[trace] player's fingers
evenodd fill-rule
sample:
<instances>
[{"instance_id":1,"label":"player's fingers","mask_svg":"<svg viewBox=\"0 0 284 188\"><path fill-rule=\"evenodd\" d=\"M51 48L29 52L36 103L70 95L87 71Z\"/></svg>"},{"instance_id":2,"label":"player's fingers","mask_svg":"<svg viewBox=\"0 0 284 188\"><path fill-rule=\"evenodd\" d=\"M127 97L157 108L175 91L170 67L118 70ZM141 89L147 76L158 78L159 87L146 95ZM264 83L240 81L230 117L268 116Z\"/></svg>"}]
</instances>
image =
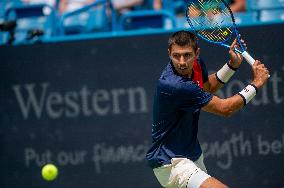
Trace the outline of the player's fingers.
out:
<instances>
[{"instance_id":1,"label":"player's fingers","mask_svg":"<svg viewBox=\"0 0 284 188\"><path fill-rule=\"evenodd\" d=\"M259 65L260 63L259 59L258 61L257 59L253 65L255 67Z\"/></svg>"},{"instance_id":2,"label":"player's fingers","mask_svg":"<svg viewBox=\"0 0 284 188\"><path fill-rule=\"evenodd\" d=\"M262 64L258 65L262 68L266 68L264 64Z\"/></svg>"},{"instance_id":3,"label":"player's fingers","mask_svg":"<svg viewBox=\"0 0 284 188\"><path fill-rule=\"evenodd\" d=\"M231 45L230 48L231 50L235 50L234 49L237 44L237 39L235 39Z\"/></svg>"},{"instance_id":4,"label":"player's fingers","mask_svg":"<svg viewBox=\"0 0 284 188\"><path fill-rule=\"evenodd\" d=\"M234 45L230 46L230 48L229 53L231 57L233 57L237 55L238 55L238 54L235 49L237 49L237 46L236 45L232 46Z\"/></svg>"},{"instance_id":5,"label":"player's fingers","mask_svg":"<svg viewBox=\"0 0 284 188\"><path fill-rule=\"evenodd\" d=\"M262 63L258 60L256 60L254 64L255 68L259 70L266 71L264 72L268 71L267 67Z\"/></svg>"},{"instance_id":6,"label":"player's fingers","mask_svg":"<svg viewBox=\"0 0 284 188\"><path fill-rule=\"evenodd\" d=\"M241 54L238 53L234 51L235 53L239 58L242 57ZM235 49L239 49L239 45L235 45L234 48Z\"/></svg>"},{"instance_id":7,"label":"player's fingers","mask_svg":"<svg viewBox=\"0 0 284 188\"><path fill-rule=\"evenodd\" d=\"M269 71L270 70L266 69L266 73L268 76L269 78L270 74Z\"/></svg>"},{"instance_id":8,"label":"player's fingers","mask_svg":"<svg viewBox=\"0 0 284 188\"><path fill-rule=\"evenodd\" d=\"M247 49L247 45L245 41L242 39L240 40L243 46Z\"/></svg>"},{"instance_id":9,"label":"player's fingers","mask_svg":"<svg viewBox=\"0 0 284 188\"><path fill-rule=\"evenodd\" d=\"M270 77L269 70L266 68L265 69L264 67L263 72L268 78Z\"/></svg>"}]
</instances>

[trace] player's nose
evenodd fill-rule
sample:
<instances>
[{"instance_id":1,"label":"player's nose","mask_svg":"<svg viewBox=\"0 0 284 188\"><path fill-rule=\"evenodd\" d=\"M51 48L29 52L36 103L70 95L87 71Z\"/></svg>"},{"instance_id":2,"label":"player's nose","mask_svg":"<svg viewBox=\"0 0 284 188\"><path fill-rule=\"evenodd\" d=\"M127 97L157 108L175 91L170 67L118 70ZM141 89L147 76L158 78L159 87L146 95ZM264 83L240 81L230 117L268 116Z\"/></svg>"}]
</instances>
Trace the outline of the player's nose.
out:
<instances>
[{"instance_id":1,"label":"player's nose","mask_svg":"<svg viewBox=\"0 0 284 188\"><path fill-rule=\"evenodd\" d=\"M186 62L184 56L181 56L180 59L179 63L182 65L186 64Z\"/></svg>"}]
</instances>

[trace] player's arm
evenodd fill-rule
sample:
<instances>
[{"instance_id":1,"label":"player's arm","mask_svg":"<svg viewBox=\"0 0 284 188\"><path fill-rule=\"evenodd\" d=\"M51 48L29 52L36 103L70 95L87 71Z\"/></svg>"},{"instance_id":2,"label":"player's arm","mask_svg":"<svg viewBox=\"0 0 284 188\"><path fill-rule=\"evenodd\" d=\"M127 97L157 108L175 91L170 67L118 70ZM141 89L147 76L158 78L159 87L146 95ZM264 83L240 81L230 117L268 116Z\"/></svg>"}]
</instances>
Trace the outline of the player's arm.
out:
<instances>
[{"instance_id":1,"label":"player's arm","mask_svg":"<svg viewBox=\"0 0 284 188\"><path fill-rule=\"evenodd\" d=\"M231 97L226 99L220 99L219 97L215 96L213 96L213 97L209 103L201 109L207 112L215 114L220 116L229 117L240 109L244 106L244 103L242 97L238 95L235 95Z\"/></svg>"},{"instance_id":2,"label":"player's arm","mask_svg":"<svg viewBox=\"0 0 284 188\"><path fill-rule=\"evenodd\" d=\"M224 65L219 71L208 76L208 81L204 83L204 87L205 91L209 92L210 93L214 93L218 90L221 89L224 85L236 71L239 68L234 68L238 66L232 66L233 63L230 59L229 62Z\"/></svg>"},{"instance_id":3,"label":"player's arm","mask_svg":"<svg viewBox=\"0 0 284 188\"><path fill-rule=\"evenodd\" d=\"M266 83L269 76L269 73L266 67L257 60L254 64L252 68L253 68L253 74L254 78L251 84L250 84L240 92L237 94L231 97L224 99L220 99L219 97L215 96L201 109L205 111L216 114L221 116L228 117L230 116L239 110L253 98L256 94L257 90L263 86Z\"/></svg>"},{"instance_id":4,"label":"player's arm","mask_svg":"<svg viewBox=\"0 0 284 188\"><path fill-rule=\"evenodd\" d=\"M230 79L239 67L240 66L243 59L242 55L234 51L234 48L239 48L238 43L236 38L231 45L230 48L229 53L230 59L220 70L215 73L208 76L208 81L204 83L204 87L205 91L212 93L216 92L219 89ZM242 39L241 41L246 48L246 45L244 41Z\"/></svg>"}]
</instances>

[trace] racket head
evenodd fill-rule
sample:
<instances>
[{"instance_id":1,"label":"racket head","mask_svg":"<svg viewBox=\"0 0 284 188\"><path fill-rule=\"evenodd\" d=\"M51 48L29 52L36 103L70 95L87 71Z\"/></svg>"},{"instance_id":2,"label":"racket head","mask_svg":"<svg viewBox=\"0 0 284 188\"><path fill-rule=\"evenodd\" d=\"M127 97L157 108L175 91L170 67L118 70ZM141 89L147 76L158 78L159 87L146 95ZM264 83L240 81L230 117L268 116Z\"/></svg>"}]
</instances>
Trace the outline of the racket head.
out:
<instances>
[{"instance_id":1,"label":"racket head","mask_svg":"<svg viewBox=\"0 0 284 188\"><path fill-rule=\"evenodd\" d=\"M186 17L188 22L191 27L199 37L203 39L212 43L219 44L227 47L229 46L224 44L233 37L233 33L237 39L241 49L239 50L243 51L244 49L240 40L238 32L236 28L235 20L232 12L228 4L223 0L190 0L187 6L186 11Z\"/></svg>"}]
</instances>

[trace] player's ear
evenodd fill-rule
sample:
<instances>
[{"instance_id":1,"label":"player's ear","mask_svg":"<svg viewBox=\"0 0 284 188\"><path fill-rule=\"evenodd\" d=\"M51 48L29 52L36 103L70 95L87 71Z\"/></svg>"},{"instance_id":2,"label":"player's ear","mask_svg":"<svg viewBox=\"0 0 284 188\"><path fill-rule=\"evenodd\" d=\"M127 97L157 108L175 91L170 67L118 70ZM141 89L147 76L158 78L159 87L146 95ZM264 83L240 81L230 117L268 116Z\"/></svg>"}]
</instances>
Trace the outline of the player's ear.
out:
<instances>
[{"instance_id":1,"label":"player's ear","mask_svg":"<svg viewBox=\"0 0 284 188\"><path fill-rule=\"evenodd\" d=\"M168 47L168 55L170 59L171 57L171 51Z\"/></svg>"},{"instance_id":2,"label":"player's ear","mask_svg":"<svg viewBox=\"0 0 284 188\"><path fill-rule=\"evenodd\" d=\"M200 48L197 48L196 53L196 58L199 58L200 52Z\"/></svg>"}]
</instances>

